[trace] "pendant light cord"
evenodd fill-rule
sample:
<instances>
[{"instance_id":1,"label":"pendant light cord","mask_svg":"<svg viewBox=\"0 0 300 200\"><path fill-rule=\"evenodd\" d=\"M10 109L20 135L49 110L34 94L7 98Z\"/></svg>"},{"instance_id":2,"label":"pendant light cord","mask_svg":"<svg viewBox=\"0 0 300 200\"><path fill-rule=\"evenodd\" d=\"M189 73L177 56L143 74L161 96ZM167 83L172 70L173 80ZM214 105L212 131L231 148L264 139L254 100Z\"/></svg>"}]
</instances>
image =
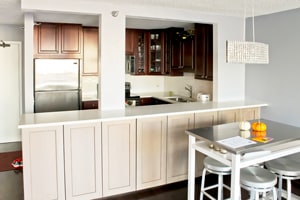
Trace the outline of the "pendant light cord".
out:
<instances>
[{"instance_id":1,"label":"pendant light cord","mask_svg":"<svg viewBox=\"0 0 300 200\"><path fill-rule=\"evenodd\" d=\"M255 29L254 20L255 22L254 17L254 0L252 0L252 26L253 34L252 32L253 36L253 42L255 42Z\"/></svg>"}]
</instances>

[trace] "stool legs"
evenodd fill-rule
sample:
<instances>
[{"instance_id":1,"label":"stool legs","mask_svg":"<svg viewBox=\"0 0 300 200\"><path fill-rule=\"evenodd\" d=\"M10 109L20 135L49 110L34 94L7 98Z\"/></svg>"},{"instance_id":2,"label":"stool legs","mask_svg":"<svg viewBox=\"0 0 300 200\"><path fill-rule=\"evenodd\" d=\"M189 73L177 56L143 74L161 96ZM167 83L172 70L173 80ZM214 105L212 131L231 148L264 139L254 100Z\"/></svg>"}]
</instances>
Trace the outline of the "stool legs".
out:
<instances>
[{"instance_id":1,"label":"stool legs","mask_svg":"<svg viewBox=\"0 0 300 200\"><path fill-rule=\"evenodd\" d=\"M200 200L203 200L203 195L205 194L208 198L212 199L216 199L213 197L205 191L213 188L218 187L218 195L217 200L223 200L223 187L225 187L230 190L230 188L226 185L224 185L223 179L223 175L219 174L218 177L218 183L217 185L213 185L211 186L205 187L205 178L207 170L208 169L204 168L202 174L201 186L200 193Z\"/></svg>"},{"instance_id":2,"label":"stool legs","mask_svg":"<svg viewBox=\"0 0 300 200\"><path fill-rule=\"evenodd\" d=\"M204 188L205 180L206 170L204 167L202 174L201 184L200 195L200 200L203 200L203 196Z\"/></svg>"},{"instance_id":3,"label":"stool legs","mask_svg":"<svg viewBox=\"0 0 300 200\"><path fill-rule=\"evenodd\" d=\"M285 180L287 181L287 200L291 200L291 180L289 179Z\"/></svg>"},{"instance_id":4,"label":"stool legs","mask_svg":"<svg viewBox=\"0 0 300 200\"><path fill-rule=\"evenodd\" d=\"M279 175L278 178L279 179L278 182L279 182L278 185L278 200L281 200L282 196L282 175Z\"/></svg>"}]
</instances>

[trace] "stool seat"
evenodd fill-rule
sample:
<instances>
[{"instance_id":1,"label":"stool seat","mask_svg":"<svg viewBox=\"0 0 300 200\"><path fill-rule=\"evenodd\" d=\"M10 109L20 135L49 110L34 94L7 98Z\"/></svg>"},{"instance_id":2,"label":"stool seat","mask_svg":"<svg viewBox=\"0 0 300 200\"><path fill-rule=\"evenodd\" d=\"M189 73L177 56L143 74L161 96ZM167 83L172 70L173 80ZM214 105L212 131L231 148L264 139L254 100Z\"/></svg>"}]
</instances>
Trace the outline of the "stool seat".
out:
<instances>
[{"instance_id":1,"label":"stool seat","mask_svg":"<svg viewBox=\"0 0 300 200\"><path fill-rule=\"evenodd\" d=\"M281 200L282 194L282 185L283 179L287 181L287 195L286 199L289 200L293 199L292 198L291 193L291 180L293 180L300 179L300 154L296 154L292 155L280 158L266 162L265 163L266 168L270 170L272 172L276 174L279 180L278 189L278 199Z\"/></svg>"},{"instance_id":2,"label":"stool seat","mask_svg":"<svg viewBox=\"0 0 300 200\"><path fill-rule=\"evenodd\" d=\"M280 174L282 174L286 176L300 176L300 158L295 155L291 156L289 156L281 158L280 158L266 162L265 165L266 167L275 173Z\"/></svg>"},{"instance_id":3,"label":"stool seat","mask_svg":"<svg viewBox=\"0 0 300 200\"><path fill-rule=\"evenodd\" d=\"M259 193L263 193L264 198L266 196L266 192L273 191L273 199L277 199L277 194L275 186L277 183L277 179L276 175L265 169L257 166L253 166L241 169L240 173L240 179L241 187L251 192L250 200L251 199L259 199Z\"/></svg>"},{"instance_id":4,"label":"stool seat","mask_svg":"<svg viewBox=\"0 0 300 200\"><path fill-rule=\"evenodd\" d=\"M207 156L204 160L204 168L202 174L201 186L200 193L200 200L203 200L204 195L210 199L213 200L217 199L215 198L207 192L205 192L214 188L218 188L218 193L217 200L223 200L223 187L229 190L230 192L230 187L223 183L223 176L231 174L231 167L224 164L212 158L208 157ZM205 187L205 180L206 172L210 172L210 173L218 175L218 184L216 184L209 186Z\"/></svg>"},{"instance_id":5,"label":"stool seat","mask_svg":"<svg viewBox=\"0 0 300 200\"><path fill-rule=\"evenodd\" d=\"M224 164L210 157L206 157L204 160L204 167L208 169L206 170L212 170L217 172L226 173L230 174L231 172L231 167Z\"/></svg>"},{"instance_id":6,"label":"stool seat","mask_svg":"<svg viewBox=\"0 0 300 200\"><path fill-rule=\"evenodd\" d=\"M258 167L249 167L241 169L241 183L248 186L254 186L258 188L264 188L273 187L277 182L277 178L274 174L269 172L268 170Z\"/></svg>"}]
</instances>

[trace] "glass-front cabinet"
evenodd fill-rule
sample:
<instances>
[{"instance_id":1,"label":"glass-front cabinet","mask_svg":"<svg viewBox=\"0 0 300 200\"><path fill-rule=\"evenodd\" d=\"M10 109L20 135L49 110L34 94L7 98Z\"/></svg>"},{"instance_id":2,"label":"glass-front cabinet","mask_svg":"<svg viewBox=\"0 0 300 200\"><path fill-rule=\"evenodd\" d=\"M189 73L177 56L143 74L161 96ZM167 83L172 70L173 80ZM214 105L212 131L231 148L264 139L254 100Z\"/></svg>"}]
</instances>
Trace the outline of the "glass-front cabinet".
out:
<instances>
[{"instance_id":1,"label":"glass-front cabinet","mask_svg":"<svg viewBox=\"0 0 300 200\"><path fill-rule=\"evenodd\" d=\"M145 66L147 57L146 50L145 35L144 31L138 31L137 34L137 48L135 59L136 57L135 63L136 67L136 71L135 74L139 74L142 75L148 72L145 70Z\"/></svg>"},{"instance_id":2,"label":"glass-front cabinet","mask_svg":"<svg viewBox=\"0 0 300 200\"><path fill-rule=\"evenodd\" d=\"M126 29L126 57L131 58L129 63L128 58L126 61L126 67L130 74L139 75L158 75L165 74L166 72L164 64L164 30L153 30L131 29Z\"/></svg>"},{"instance_id":3,"label":"glass-front cabinet","mask_svg":"<svg viewBox=\"0 0 300 200\"><path fill-rule=\"evenodd\" d=\"M165 73L164 66L164 32L161 30L150 30L149 33L149 39L148 37L149 45L149 63L148 74L163 74Z\"/></svg>"}]
</instances>

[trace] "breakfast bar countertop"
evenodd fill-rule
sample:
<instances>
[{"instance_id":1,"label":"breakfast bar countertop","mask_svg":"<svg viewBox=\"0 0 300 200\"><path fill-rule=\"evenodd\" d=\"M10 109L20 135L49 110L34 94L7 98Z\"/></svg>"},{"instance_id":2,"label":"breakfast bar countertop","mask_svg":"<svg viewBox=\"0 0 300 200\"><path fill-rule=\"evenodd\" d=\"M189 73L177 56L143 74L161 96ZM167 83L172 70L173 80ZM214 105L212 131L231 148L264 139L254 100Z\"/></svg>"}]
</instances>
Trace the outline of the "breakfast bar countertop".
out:
<instances>
[{"instance_id":1,"label":"breakfast bar countertop","mask_svg":"<svg viewBox=\"0 0 300 200\"><path fill-rule=\"evenodd\" d=\"M261 102L249 100L243 101L237 101L215 102L211 101L207 102L196 102L184 103L161 105L150 106L130 107L122 109L116 110L87 110L69 111L59 112L37 113L29 113L21 115L19 124L18 128L34 128L39 127L61 125L77 123L98 122L105 121L109 121L134 118L143 118L151 116L173 115L180 114L184 114L200 112L207 112L227 110L234 109L240 109L260 107L268 106L268 104Z\"/></svg>"}]
</instances>

